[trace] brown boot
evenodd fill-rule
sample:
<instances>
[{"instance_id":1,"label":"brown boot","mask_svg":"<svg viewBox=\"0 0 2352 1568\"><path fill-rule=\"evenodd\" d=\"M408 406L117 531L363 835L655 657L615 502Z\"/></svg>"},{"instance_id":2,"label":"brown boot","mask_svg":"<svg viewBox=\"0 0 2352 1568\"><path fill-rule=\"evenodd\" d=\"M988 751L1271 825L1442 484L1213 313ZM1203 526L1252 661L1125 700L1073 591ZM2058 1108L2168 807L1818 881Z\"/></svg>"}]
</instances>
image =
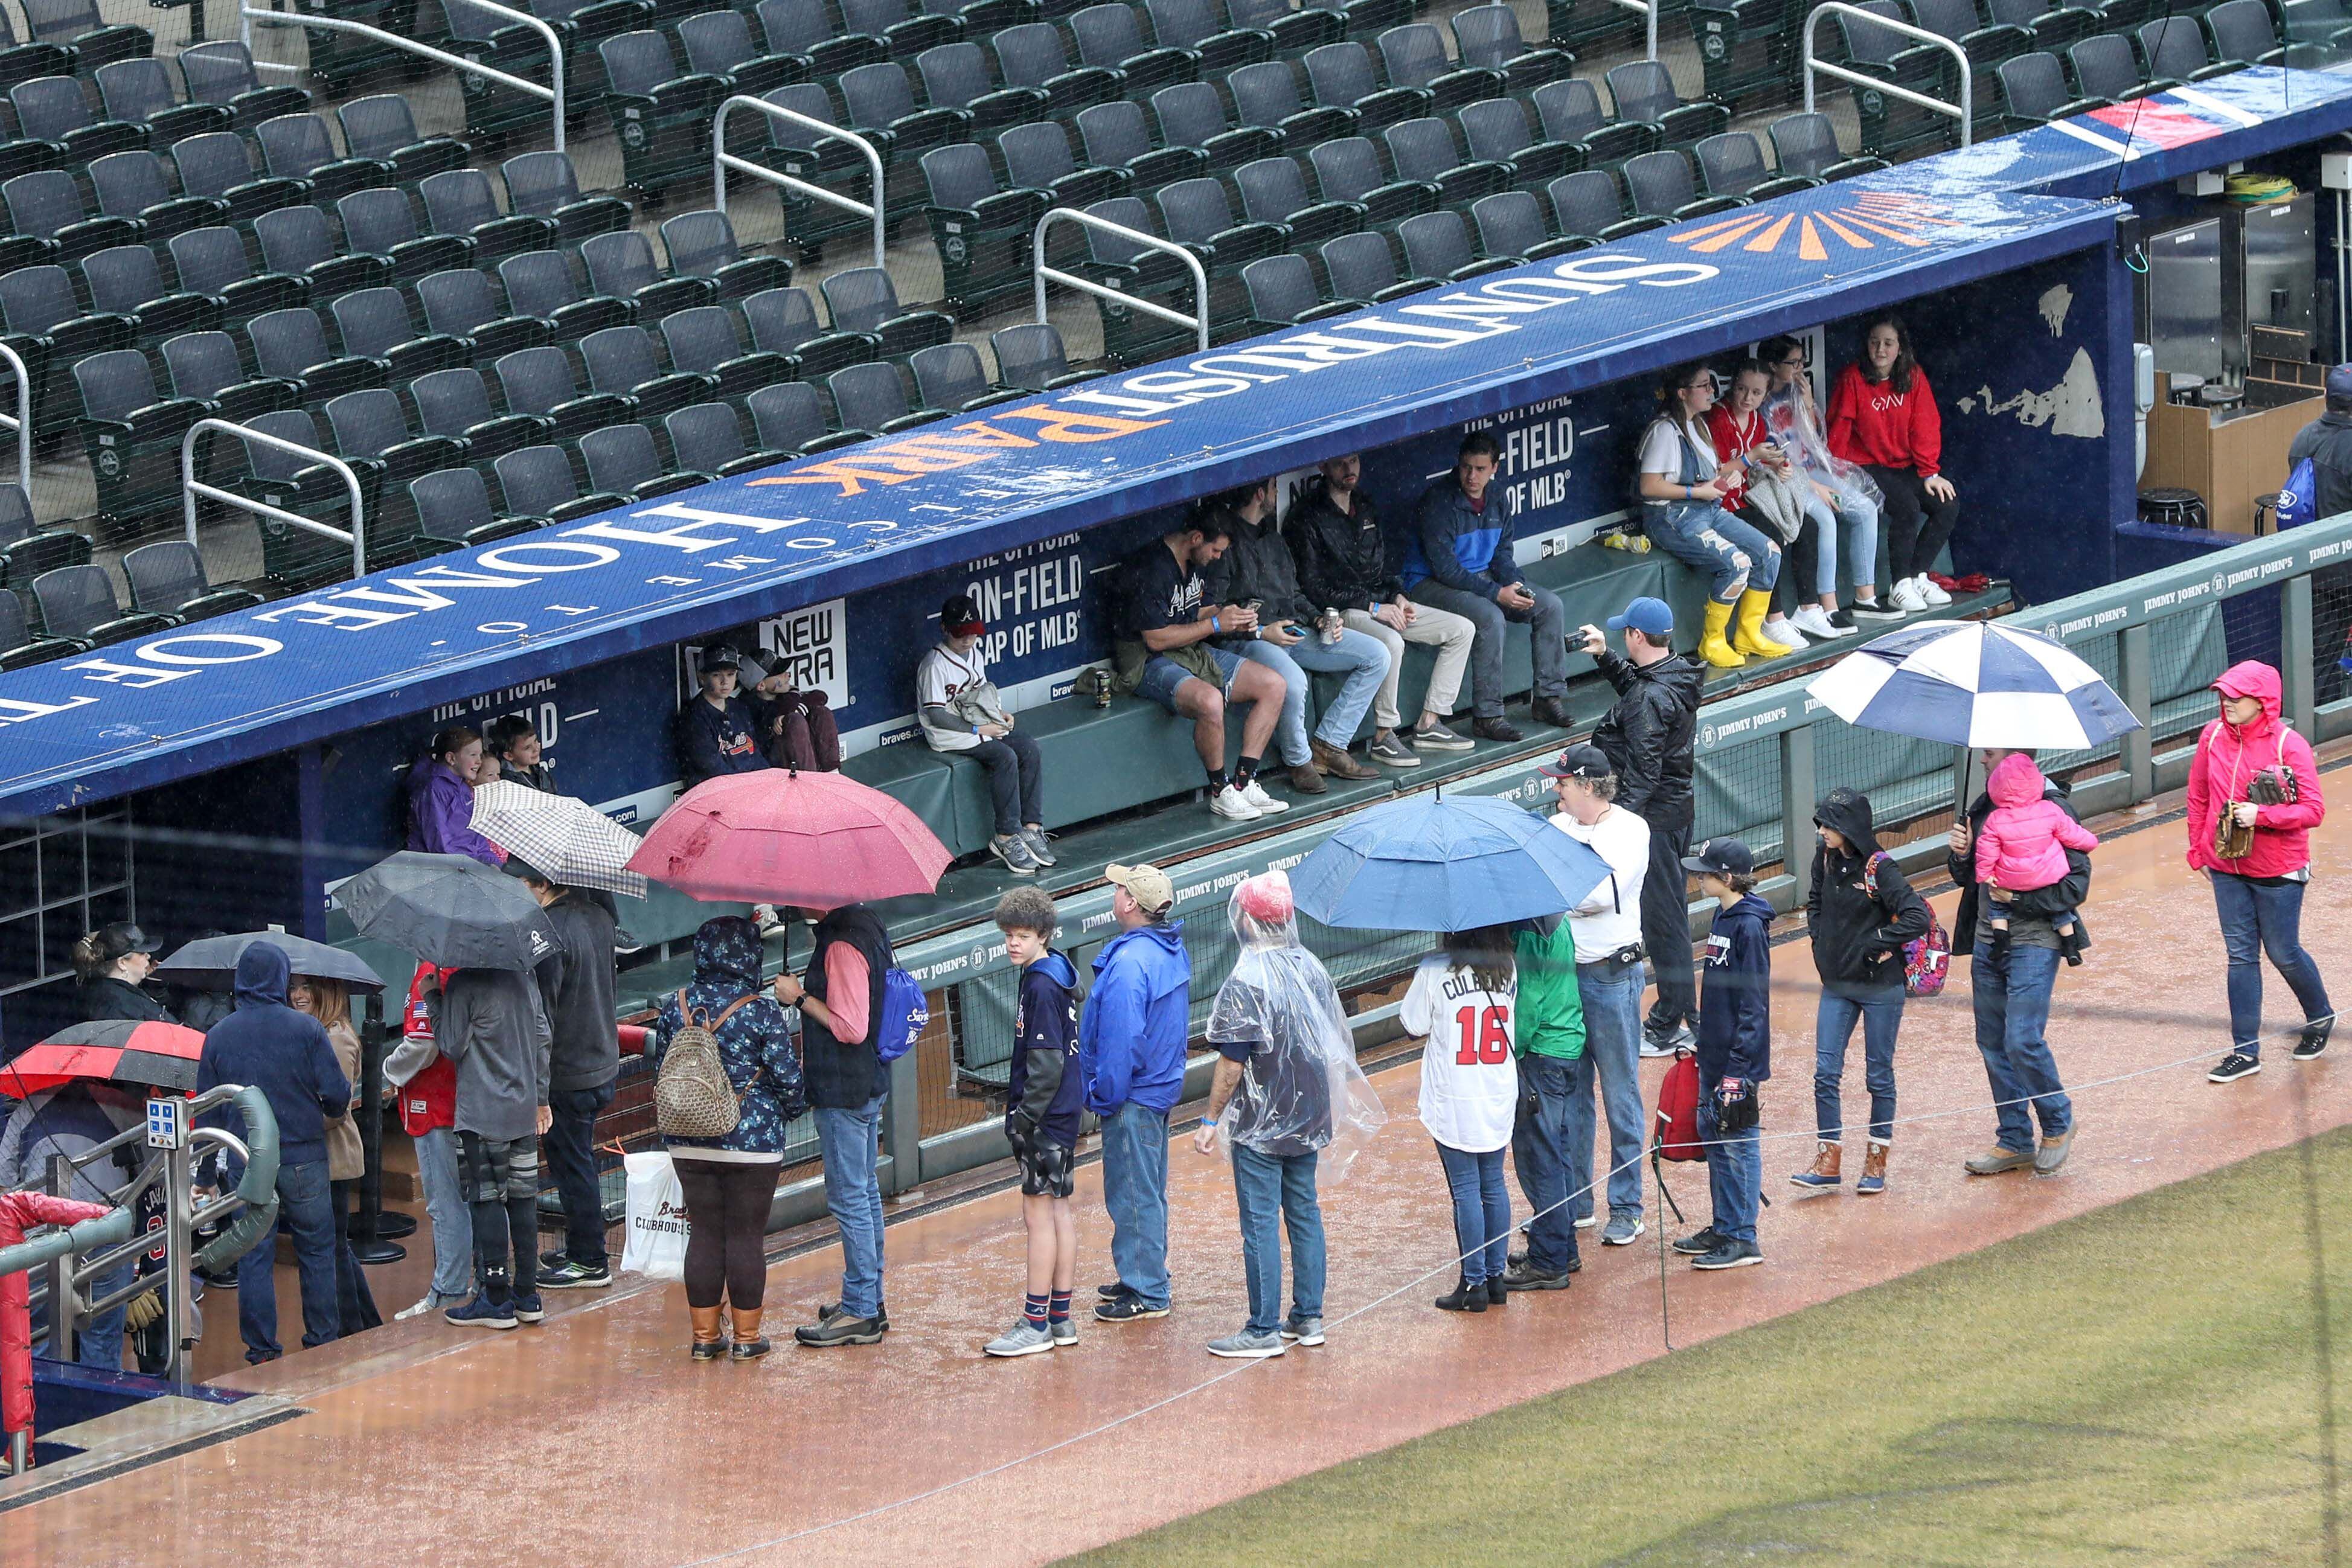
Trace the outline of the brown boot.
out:
<instances>
[{"instance_id":1,"label":"brown boot","mask_svg":"<svg viewBox=\"0 0 2352 1568\"><path fill-rule=\"evenodd\" d=\"M732 1315L734 1335L730 1355L733 1361L748 1361L767 1354L772 1347L770 1340L761 1333L762 1309L733 1309Z\"/></svg>"},{"instance_id":2,"label":"brown boot","mask_svg":"<svg viewBox=\"0 0 2352 1568\"><path fill-rule=\"evenodd\" d=\"M699 1362L718 1359L726 1353L726 1342L722 1326L722 1307L714 1306L708 1308L688 1308L692 1328L692 1359Z\"/></svg>"},{"instance_id":3,"label":"brown boot","mask_svg":"<svg viewBox=\"0 0 2352 1568\"><path fill-rule=\"evenodd\" d=\"M1871 1196L1883 1193L1885 1186L1885 1175L1890 1145L1872 1138L1867 1145L1864 1172L1856 1186L1857 1196Z\"/></svg>"},{"instance_id":4,"label":"brown boot","mask_svg":"<svg viewBox=\"0 0 2352 1568\"><path fill-rule=\"evenodd\" d=\"M1802 1189L1816 1193L1832 1191L1841 1185L1842 1146L1837 1144L1823 1142L1818 1145L1816 1159L1809 1170L1792 1175L1791 1181Z\"/></svg>"},{"instance_id":5,"label":"brown boot","mask_svg":"<svg viewBox=\"0 0 2352 1568\"><path fill-rule=\"evenodd\" d=\"M1297 792L1308 795L1318 795L1328 792L1328 787L1312 761L1287 768L1287 779L1290 788Z\"/></svg>"},{"instance_id":6,"label":"brown boot","mask_svg":"<svg viewBox=\"0 0 2352 1568\"><path fill-rule=\"evenodd\" d=\"M1332 746L1318 739L1311 739L1310 746L1313 765L1323 774L1348 779L1365 779L1380 777L1378 770L1354 758L1344 748Z\"/></svg>"}]
</instances>

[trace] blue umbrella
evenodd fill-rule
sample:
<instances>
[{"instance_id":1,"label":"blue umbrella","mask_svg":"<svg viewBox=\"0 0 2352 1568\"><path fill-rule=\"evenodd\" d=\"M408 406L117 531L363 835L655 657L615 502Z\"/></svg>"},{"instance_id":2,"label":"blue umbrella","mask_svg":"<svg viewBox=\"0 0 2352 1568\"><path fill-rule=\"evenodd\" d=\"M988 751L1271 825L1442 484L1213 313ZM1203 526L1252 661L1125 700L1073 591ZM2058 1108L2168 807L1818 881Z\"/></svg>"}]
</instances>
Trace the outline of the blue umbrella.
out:
<instances>
[{"instance_id":1,"label":"blue umbrella","mask_svg":"<svg viewBox=\"0 0 2352 1568\"><path fill-rule=\"evenodd\" d=\"M1513 803L1490 798L1432 796L1399 800L1365 811L1337 831L1290 873L1297 908L1328 926L1411 931L1458 931L1560 914L1580 903L1610 875L1608 865L1591 849Z\"/></svg>"}]
</instances>

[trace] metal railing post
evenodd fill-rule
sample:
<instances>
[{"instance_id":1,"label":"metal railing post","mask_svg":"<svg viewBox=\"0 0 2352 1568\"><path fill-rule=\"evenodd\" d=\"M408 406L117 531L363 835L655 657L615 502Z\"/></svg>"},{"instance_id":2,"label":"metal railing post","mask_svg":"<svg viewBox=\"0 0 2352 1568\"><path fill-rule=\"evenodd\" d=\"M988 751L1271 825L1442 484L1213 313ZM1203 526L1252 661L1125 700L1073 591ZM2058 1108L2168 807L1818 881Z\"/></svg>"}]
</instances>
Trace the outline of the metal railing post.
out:
<instances>
[{"instance_id":1,"label":"metal railing post","mask_svg":"<svg viewBox=\"0 0 2352 1568\"><path fill-rule=\"evenodd\" d=\"M1782 805L1781 816L1783 868L1792 882L1794 905L1804 905L1809 894L1811 870L1810 834L1817 796L1813 727L1805 723L1780 732L1779 759Z\"/></svg>"},{"instance_id":2,"label":"metal railing post","mask_svg":"<svg viewBox=\"0 0 2352 1568\"><path fill-rule=\"evenodd\" d=\"M561 39L551 25L538 16L488 0L469 0L477 8L535 30L549 47L551 82L547 87L364 23L314 14L288 14L240 5L240 37L251 53L253 26L293 26L358 35L474 76L478 76L551 104L553 120L551 144L554 152L566 152L565 126L566 113L564 54ZM299 73L302 68L278 62L256 59L257 69Z\"/></svg>"},{"instance_id":3,"label":"metal railing post","mask_svg":"<svg viewBox=\"0 0 2352 1568\"><path fill-rule=\"evenodd\" d=\"M1658 8L1653 0L1612 0L1620 7L1642 14L1645 19L1645 57L1654 62L1658 57Z\"/></svg>"},{"instance_id":4,"label":"metal railing post","mask_svg":"<svg viewBox=\"0 0 2352 1568\"><path fill-rule=\"evenodd\" d=\"M196 503L200 497L352 546L354 578L366 575L362 487L354 470L340 458L230 421L206 417L194 422L182 439L184 517L188 542L201 553ZM219 431L330 468L341 476L351 497L351 529L337 528L195 479L194 455L198 436L208 431Z\"/></svg>"},{"instance_id":5,"label":"metal railing post","mask_svg":"<svg viewBox=\"0 0 2352 1568\"><path fill-rule=\"evenodd\" d=\"M2149 625L2140 624L2125 627L2118 635L2120 695L2132 714L2140 720L2142 727L2126 734L2120 739L2120 752L2134 803L2146 800L2155 792L2153 758L2153 655Z\"/></svg>"},{"instance_id":6,"label":"metal railing post","mask_svg":"<svg viewBox=\"0 0 2352 1568\"><path fill-rule=\"evenodd\" d=\"M1914 25L1876 16L1843 0L1822 0L1807 16L1802 32L1801 58L1805 112L1815 112L1815 79L1816 73L1875 90L1958 120L1960 148L1971 145L1973 93L1972 68L1966 51L1954 41ZM1832 14L1849 16L1921 43L1935 46L1952 57L1958 64L1959 94L1958 106L1842 66L1819 60L1815 52L1817 28L1822 18Z\"/></svg>"},{"instance_id":7,"label":"metal railing post","mask_svg":"<svg viewBox=\"0 0 2352 1568\"><path fill-rule=\"evenodd\" d=\"M1195 329L1199 351L1206 352L1211 345L1205 313L1209 291L1206 272L1197 256L1181 246L1071 208L1054 207L1040 216L1033 234L1033 281L1035 319L1040 325L1047 322L1046 283L1052 280L1107 300L1117 301L1173 324ZM1072 222L1180 258L1193 277L1196 314L1189 316L1152 303L1115 287L1048 266L1045 259L1046 234L1056 220Z\"/></svg>"},{"instance_id":8,"label":"metal railing post","mask_svg":"<svg viewBox=\"0 0 2352 1568\"><path fill-rule=\"evenodd\" d=\"M2315 625L2313 580L2308 572L2293 577L2283 586L2281 659L2283 669L2283 706L2285 716L2306 739L2312 737L2316 693L2315 661Z\"/></svg>"},{"instance_id":9,"label":"metal railing post","mask_svg":"<svg viewBox=\"0 0 2352 1568\"><path fill-rule=\"evenodd\" d=\"M887 209L883 160L872 143L854 132L750 95L733 95L721 102L712 126L714 208L723 215L727 209L726 172L733 169L871 220L874 267L884 267L887 247ZM728 152L725 128L731 110L747 106L774 120L817 132L817 141L835 140L851 144L862 153L869 168L872 202L868 204Z\"/></svg>"},{"instance_id":10,"label":"metal railing post","mask_svg":"<svg viewBox=\"0 0 2352 1568\"><path fill-rule=\"evenodd\" d=\"M0 343L0 361L5 364L14 381L16 392L16 416L0 415L0 430L13 430L16 435L18 484L29 498L31 486L33 430L31 426L30 382L26 366L15 350Z\"/></svg>"}]
</instances>

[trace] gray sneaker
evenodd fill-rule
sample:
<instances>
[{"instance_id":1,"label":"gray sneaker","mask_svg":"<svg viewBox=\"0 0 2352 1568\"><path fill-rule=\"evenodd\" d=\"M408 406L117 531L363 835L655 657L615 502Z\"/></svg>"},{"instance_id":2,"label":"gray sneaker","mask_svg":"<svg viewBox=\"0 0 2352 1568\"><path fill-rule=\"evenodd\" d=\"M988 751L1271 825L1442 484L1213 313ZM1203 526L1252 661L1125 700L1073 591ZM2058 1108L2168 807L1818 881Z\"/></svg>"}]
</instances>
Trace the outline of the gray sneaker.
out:
<instances>
[{"instance_id":1,"label":"gray sneaker","mask_svg":"<svg viewBox=\"0 0 2352 1568\"><path fill-rule=\"evenodd\" d=\"M1049 835L1041 828L1024 827L1019 836L1038 865L1050 867L1057 862L1049 846Z\"/></svg>"},{"instance_id":2,"label":"gray sneaker","mask_svg":"<svg viewBox=\"0 0 2352 1568\"><path fill-rule=\"evenodd\" d=\"M1645 1227L1643 1218L1637 1214L1612 1214L1602 1234L1601 1239L1606 1246L1628 1246L1644 1234Z\"/></svg>"},{"instance_id":3,"label":"gray sneaker","mask_svg":"<svg viewBox=\"0 0 2352 1568\"><path fill-rule=\"evenodd\" d=\"M1055 1349L1076 1345L1079 1338L1077 1325L1074 1320L1066 1318L1059 1322L1049 1323L1049 1331Z\"/></svg>"},{"instance_id":4,"label":"gray sneaker","mask_svg":"<svg viewBox=\"0 0 2352 1568\"><path fill-rule=\"evenodd\" d=\"M1454 730L1442 721L1420 727L1411 732L1410 744L1417 750L1433 750L1465 751L1474 748L1475 741Z\"/></svg>"},{"instance_id":5,"label":"gray sneaker","mask_svg":"<svg viewBox=\"0 0 2352 1568\"><path fill-rule=\"evenodd\" d=\"M1011 1358L1049 1352L1056 1346L1054 1335L1046 1324L1033 1321L1024 1314L1013 1326L984 1346L984 1353L992 1357Z\"/></svg>"},{"instance_id":6,"label":"gray sneaker","mask_svg":"<svg viewBox=\"0 0 2352 1568\"><path fill-rule=\"evenodd\" d=\"M989 845L990 852L1002 861L1011 873L1016 876L1034 876L1040 869L1039 864L1024 838L1020 833L994 836Z\"/></svg>"},{"instance_id":7,"label":"gray sneaker","mask_svg":"<svg viewBox=\"0 0 2352 1568\"><path fill-rule=\"evenodd\" d=\"M1386 736L1377 737L1368 746L1367 754L1373 761L1391 768L1418 768L1423 760L1392 732Z\"/></svg>"},{"instance_id":8,"label":"gray sneaker","mask_svg":"<svg viewBox=\"0 0 2352 1568\"><path fill-rule=\"evenodd\" d=\"M1210 1354L1218 1357L1242 1359L1264 1359L1282 1355L1289 1345L1279 1333L1254 1333L1245 1328L1239 1332L1210 1343L1207 1347Z\"/></svg>"},{"instance_id":9,"label":"gray sneaker","mask_svg":"<svg viewBox=\"0 0 2352 1568\"><path fill-rule=\"evenodd\" d=\"M1326 1343L1322 1317L1295 1318L1286 1322L1279 1332L1279 1337L1286 1341L1294 1342L1304 1347L1318 1347Z\"/></svg>"}]
</instances>

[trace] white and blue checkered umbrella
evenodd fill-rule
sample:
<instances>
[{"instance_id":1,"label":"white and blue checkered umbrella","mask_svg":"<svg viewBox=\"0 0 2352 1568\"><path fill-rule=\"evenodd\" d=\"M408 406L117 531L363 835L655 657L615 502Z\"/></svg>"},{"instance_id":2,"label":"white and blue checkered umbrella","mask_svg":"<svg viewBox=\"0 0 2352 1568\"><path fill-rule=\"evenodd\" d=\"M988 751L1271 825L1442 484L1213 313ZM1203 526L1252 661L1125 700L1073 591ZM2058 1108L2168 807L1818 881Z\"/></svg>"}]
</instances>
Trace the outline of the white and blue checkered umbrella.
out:
<instances>
[{"instance_id":1,"label":"white and blue checkered umbrella","mask_svg":"<svg viewBox=\"0 0 2352 1568\"><path fill-rule=\"evenodd\" d=\"M2143 726L2089 664L2053 638L1998 622L1921 622L1879 636L1809 683L1812 698L1854 726L1968 747L2071 750L2093 747Z\"/></svg>"}]
</instances>

